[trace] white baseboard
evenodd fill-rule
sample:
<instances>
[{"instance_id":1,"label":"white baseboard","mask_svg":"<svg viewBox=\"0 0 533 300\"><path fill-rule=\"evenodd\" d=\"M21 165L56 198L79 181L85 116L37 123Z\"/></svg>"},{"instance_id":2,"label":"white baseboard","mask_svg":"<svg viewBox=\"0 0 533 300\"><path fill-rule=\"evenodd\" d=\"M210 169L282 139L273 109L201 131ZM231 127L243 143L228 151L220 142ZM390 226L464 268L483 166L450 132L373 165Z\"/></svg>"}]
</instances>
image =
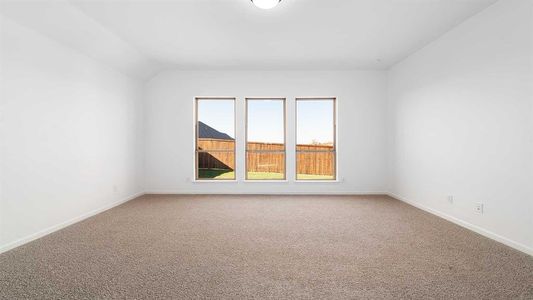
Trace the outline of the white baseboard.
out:
<instances>
[{"instance_id":1,"label":"white baseboard","mask_svg":"<svg viewBox=\"0 0 533 300\"><path fill-rule=\"evenodd\" d=\"M266 195L355 195L381 195L385 196L388 195L388 192L378 191L337 191L329 189L325 189L322 191L307 192L305 191L289 191L277 192L271 191L267 192L261 191L262 192L254 191L209 191L187 190L147 190L144 194L150 194L159 195L163 194L172 195L191 195L195 194L202 195Z\"/></svg>"},{"instance_id":2,"label":"white baseboard","mask_svg":"<svg viewBox=\"0 0 533 300\"><path fill-rule=\"evenodd\" d=\"M0 246L0 253L2 253L27 243L59 230L64 228L68 226L81 221L97 214L110 209L131 200L140 196L144 195L144 192L138 192L138 193L131 195L120 200L104 206L63 222L49 227L32 234L9 243L5 245Z\"/></svg>"},{"instance_id":3,"label":"white baseboard","mask_svg":"<svg viewBox=\"0 0 533 300\"><path fill-rule=\"evenodd\" d=\"M468 222L445 213L441 212L420 204L409 200L401 196L397 195L393 193L387 193L387 195L391 197L413 206L449 221L463 227L473 231L486 237L494 240L520 251L533 256L533 249L525 245L507 238L485 229L481 227Z\"/></svg>"}]
</instances>

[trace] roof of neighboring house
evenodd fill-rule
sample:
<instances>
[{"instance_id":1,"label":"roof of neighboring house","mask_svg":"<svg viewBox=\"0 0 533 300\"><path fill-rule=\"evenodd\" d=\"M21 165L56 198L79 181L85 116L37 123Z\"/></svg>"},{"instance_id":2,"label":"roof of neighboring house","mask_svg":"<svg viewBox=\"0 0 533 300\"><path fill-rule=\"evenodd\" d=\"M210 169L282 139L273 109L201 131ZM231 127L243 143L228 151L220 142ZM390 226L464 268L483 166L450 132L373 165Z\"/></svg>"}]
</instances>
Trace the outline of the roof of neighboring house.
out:
<instances>
[{"instance_id":1,"label":"roof of neighboring house","mask_svg":"<svg viewBox=\"0 0 533 300\"><path fill-rule=\"evenodd\" d=\"M235 140L227 134L219 131L200 121L198 121L198 132L199 138L207 138L218 139L231 140Z\"/></svg>"}]
</instances>

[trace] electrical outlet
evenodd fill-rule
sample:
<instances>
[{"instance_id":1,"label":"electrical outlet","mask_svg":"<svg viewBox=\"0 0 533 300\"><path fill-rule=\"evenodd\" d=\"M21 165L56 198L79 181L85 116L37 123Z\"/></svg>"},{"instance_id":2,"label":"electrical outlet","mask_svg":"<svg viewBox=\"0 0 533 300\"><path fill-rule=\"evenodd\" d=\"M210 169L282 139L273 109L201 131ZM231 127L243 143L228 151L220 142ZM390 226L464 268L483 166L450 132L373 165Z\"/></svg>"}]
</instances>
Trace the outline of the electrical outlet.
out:
<instances>
[{"instance_id":1,"label":"electrical outlet","mask_svg":"<svg viewBox=\"0 0 533 300\"><path fill-rule=\"evenodd\" d=\"M483 203L475 203L474 209L475 213L479 214L483 214Z\"/></svg>"},{"instance_id":2,"label":"electrical outlet","mask_svg":"<svg viewBox=\"0 0 533 300\"><path fill-rule=\"evenodd\" d=\"M448 197L447 195L447 201L451 204L455 203L454 202L454 197L453 195L449 195Z\"/></svg>"},{"instance_id":3,"label":"electrical outlet","mask_svg":"<svg viewBox=\"0 0 533 300\"><path fill-rule=\"evenodd\" d=\"M118 192L118 187L115 185L113 185L113 192L116 193Z\"/></svg>"}]
</instances>

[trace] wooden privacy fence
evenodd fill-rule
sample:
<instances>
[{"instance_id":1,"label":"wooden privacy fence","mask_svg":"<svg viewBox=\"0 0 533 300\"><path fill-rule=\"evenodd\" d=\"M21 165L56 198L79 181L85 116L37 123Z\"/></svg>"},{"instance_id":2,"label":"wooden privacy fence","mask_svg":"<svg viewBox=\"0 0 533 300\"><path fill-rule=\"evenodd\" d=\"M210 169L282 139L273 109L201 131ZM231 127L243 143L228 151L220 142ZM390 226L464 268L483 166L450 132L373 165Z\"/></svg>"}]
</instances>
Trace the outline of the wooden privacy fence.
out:
<instances>
[{"instance_id":1,"label":"wooden privacy fence","mask_svg":"<svg viewBox=\"0 0 533 300\"><path fill-rule=\"evenodd\" d=\"M296 145L296 155L297 157L296 162L297 174L305 174L328 175L333 176L335 172L335 152L333 152L333 146L329 145Z\"/></svg>"},{"instance_id":2,"label":"wooden privacy fence","mask_svg":"<svg viewBox=\"0 0 533 300\"><path fill-rule=\"evenodd\" d=\"M234 147L235 143L234 140L229 140L205 138L199 138L197 148L201 151L207 151L205 152L198 152L197 162L198 168L213 169L227 169L234 170L235 166L235 162Z\"/></svg>"},{"instance_id":3,"label":"wooden privacy fence","mask_svg":"<svg viewBox=\"0 0 533 300\"><path fill-rule=\"evenodd\" d=\"M198 168L203 169L227 169L234 170L235 166L235 158L233 150L232 152L198 152Z\"/></svg>"},{"instance_id":4,"label":"wooden privacy fence","mask_svg":"<svg viewBox=\"0 0 533 300\"><path fill-rule=\"evenodd\" d=\"M331 145L297 145L297 174L333 175L335 171L335 154ZM247 169L251 172L262 172L283 173L285 169L285 158L284 145L277 143L270 143L248 142L247 149ZM206 138L200 138L198 141L198 168L235 169L234 140L226 140ZM274 152L264 152L266 151L276 151Z\"/></svg>"},{"instance_id":5,"label":"wooden privacy fence","mask_svg":"<svg viewBox=\"0 0 533 300\"><path fill-rule=\"evenodd\" d=\"M247 142L247 159L246 166L248 171L253 172L285 173L285 153L283 144L274 143Z\"/></svg>"}]
</instances>

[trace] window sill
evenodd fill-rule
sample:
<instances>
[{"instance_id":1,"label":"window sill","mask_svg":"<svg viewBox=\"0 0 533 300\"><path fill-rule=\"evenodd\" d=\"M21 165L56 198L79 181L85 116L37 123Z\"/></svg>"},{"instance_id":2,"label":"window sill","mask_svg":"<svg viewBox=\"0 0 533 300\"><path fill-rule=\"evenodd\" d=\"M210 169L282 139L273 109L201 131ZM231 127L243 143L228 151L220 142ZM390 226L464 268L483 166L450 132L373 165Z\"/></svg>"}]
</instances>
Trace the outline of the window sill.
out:
<instances>
[{"instance_id":1,"label":"window sill","mask_svg":"<svg viewBox=\"0 0 533 300\"><path fill-rule=\"evenodd\" d=\"M238 180L234 179L236 180L192 180L192 183L201 183L199 184L208 183L262 183L284 183L293 182L298 184L315 183L330 183L330 184L343 182L343 180L295 180L289 181L288 179L284 180Z\"/></svg>"}]
</instances>

